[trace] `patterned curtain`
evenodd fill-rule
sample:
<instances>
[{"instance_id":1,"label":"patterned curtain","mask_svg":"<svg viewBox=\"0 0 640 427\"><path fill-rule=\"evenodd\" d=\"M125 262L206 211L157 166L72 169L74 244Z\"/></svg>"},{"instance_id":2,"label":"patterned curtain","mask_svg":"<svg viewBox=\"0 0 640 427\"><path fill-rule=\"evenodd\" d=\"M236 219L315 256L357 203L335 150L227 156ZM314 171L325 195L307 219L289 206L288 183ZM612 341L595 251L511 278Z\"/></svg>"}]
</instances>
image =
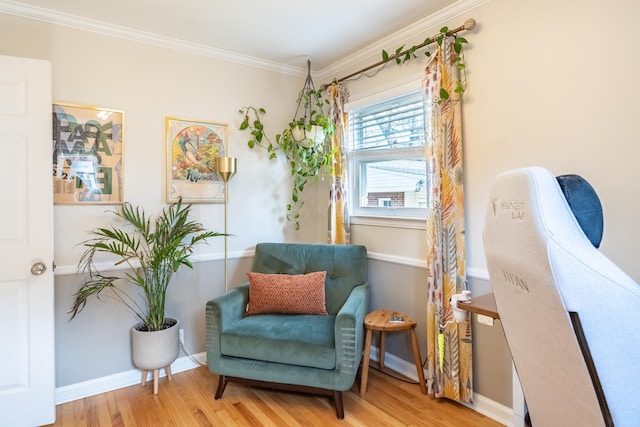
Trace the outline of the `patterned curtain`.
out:
<instances>
[{"instance_id":1,"label":"patterned curtain","mask_svg":"<svg viewBox=\"0 0 640 427\"><path fill-rule=\"evenodd\" d=\"M350 229L347 187L348 182L347 177L347 166L345 154L346 153L345 140L347 119L344 110L344 105L348 96L345 89L338 83L333 83L326 88L329 95L330 111L330 115L335 126L335 131L332 137L331 146L335 151L334 158L334 174L331 178L331 183L329 195L329 213L328 236L328 243L333 244L350 244Z\"/></svg>"},{"instance_id":2,"label":"patterned curtain","mask_svg":"<svg viewBox=\"0 0 640 427\"><path fill-rule=\"evenodd\" d=\"M451 296L467 289L465 265L466 261L461 120L461 110L460 95L455 90L459 76L454 59L456 54L451 40L445 40L430 57L426 67L423 83L427 133L426 153L427 163L427 262L428 284L427 335L428 366L426 379L429 392L436 396L471 403L473 399L472 376L471 327L470 316L462 324L455 321L450 303Z\"/></svg>"}]
</instances>

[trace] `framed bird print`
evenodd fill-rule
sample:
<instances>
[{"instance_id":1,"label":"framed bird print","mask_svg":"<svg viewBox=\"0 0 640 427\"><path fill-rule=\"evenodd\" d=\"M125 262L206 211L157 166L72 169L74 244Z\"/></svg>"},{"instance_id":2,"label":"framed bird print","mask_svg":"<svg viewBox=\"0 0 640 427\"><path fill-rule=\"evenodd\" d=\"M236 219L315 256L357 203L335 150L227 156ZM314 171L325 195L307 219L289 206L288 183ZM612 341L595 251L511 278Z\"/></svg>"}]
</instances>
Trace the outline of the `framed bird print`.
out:
<instances>
[{"instance_id":1,"label":"framed bird print","mask_svg":"<svg viewBox=\"0 0 640 427\"><path fill-rule=\"evenodd\" d=\"M214 171L214 158L227 156L228 128L226 124L166 117L167 172L167 192L166 197L168 203L176 202L180 198L187 203L225 203L224 183Z\"/></svg>"}]
</instances>

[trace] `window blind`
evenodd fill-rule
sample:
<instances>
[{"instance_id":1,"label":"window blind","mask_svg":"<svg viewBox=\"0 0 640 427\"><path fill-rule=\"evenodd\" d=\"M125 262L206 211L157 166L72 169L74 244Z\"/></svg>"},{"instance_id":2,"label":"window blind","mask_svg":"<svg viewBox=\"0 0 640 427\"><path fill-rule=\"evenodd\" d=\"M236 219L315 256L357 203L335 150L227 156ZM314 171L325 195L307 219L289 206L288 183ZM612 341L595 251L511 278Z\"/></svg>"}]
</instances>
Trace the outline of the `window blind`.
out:
<instances>
[{"instance_id":1,"label":"window blind","mask_svg":"<svg viewBox=\"0 0 640 427\"><path fill-rule=\"evenodd\" d=\"M349 129L351 129L351 140L352 150L403 148L417 146L424 146L425 142L424 127L424 116L423 101L421 91L417 91L375 104L356 110L349 115Z\"/></svg>"}]
</instances>

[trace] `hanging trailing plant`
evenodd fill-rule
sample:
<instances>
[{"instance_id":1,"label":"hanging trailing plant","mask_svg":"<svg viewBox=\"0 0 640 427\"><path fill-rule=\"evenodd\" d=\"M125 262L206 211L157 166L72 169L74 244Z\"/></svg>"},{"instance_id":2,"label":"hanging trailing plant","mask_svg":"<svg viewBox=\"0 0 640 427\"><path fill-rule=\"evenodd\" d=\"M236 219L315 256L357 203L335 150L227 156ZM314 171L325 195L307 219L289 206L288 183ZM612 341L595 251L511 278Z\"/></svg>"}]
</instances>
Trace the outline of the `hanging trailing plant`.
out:
<instances>
[{"instance_id":1,"label":"hanging trailing plant","mask_svg":"<svg viewBox=\"0 0 640 427\"><path fill-rule=\"evenodd\" d=\"M334 173L332 160L335 149L331 148L330 141L335 129L331 119L324 114L323 107L327 103L322 96L322 90L316 90L310 77L310 62L308 62L308 75L303 88L298 95L296 112L286 128L276 135L273 142L267 135L261 117L266 114L266 110L261 107L257 108L252 106L242 107L239 111L244 117L238 129L249 132L251 138L246 142L249 148L261 147L267 150L270 159L276 159L280 151L288 161L292 178L291 200L287 205L287 219L293 222L296 230L300 230L300 209L304 203L300 197L310 178L314 182L325 175L330 175Z\"/></svg>"},{"instance_id":2,"label":"hanging trailing plant","mask_svg":"<svg viewBox=\"0 0 640 427\"><path fill-rule=\"evenodd\" d=\"M422 49L434 43L441 47L445 39L449 37L454 37L453 46L454 54L450 59L456 64L456 68L460 71L459 78L455 83L456 85L454 92L462 96L466 89L467 85L466 66L464 56L464 44L469 43L466 39L456 34L459 29L451 30L446 26L441 28L439 33L424 40L421 44L412 46L406 49L403 45L396 49L392 56L385 50L382 51L382 62L386 63L393 60L399 65L418 57L418 53ZM441 88L438 104L450 98L450 94L445 88ZM462 29L471 29L476 25L474 20L472 26L466 22ZM428 48L424 50L424 56L430 57L432 53Z\"/></svg>"}]
</instances>

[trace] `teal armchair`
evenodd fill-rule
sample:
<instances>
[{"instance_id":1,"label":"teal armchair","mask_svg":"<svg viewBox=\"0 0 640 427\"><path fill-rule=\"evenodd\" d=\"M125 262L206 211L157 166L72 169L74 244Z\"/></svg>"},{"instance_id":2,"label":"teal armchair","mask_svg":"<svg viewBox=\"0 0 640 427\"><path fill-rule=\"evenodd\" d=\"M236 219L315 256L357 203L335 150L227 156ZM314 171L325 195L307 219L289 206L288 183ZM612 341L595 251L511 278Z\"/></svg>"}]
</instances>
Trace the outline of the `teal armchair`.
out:
<instances>
[{"instance_id":1,"label":"teal armchair","mask_svg":"<svg viewBox=\"0 0 640 427\"><path fill-rule=\"evenodd\" d=\"M369 307L369 284L367 280L367 255L365 247L356 245L261 243L256 246L252 271L260 273L304 274L316 271L326 271L325 292L327 315L293 314L268 314L246 315L246 308L249 301L249 282L245 283L206 303L207 362L210 370L220 376L215 398L220 400L228 382L241 382L257 386L326 395L333 398L338 419L344 418L342 392L352 388L361 359L364 341L363 322Z\"/></svg>"}]
</instances>

